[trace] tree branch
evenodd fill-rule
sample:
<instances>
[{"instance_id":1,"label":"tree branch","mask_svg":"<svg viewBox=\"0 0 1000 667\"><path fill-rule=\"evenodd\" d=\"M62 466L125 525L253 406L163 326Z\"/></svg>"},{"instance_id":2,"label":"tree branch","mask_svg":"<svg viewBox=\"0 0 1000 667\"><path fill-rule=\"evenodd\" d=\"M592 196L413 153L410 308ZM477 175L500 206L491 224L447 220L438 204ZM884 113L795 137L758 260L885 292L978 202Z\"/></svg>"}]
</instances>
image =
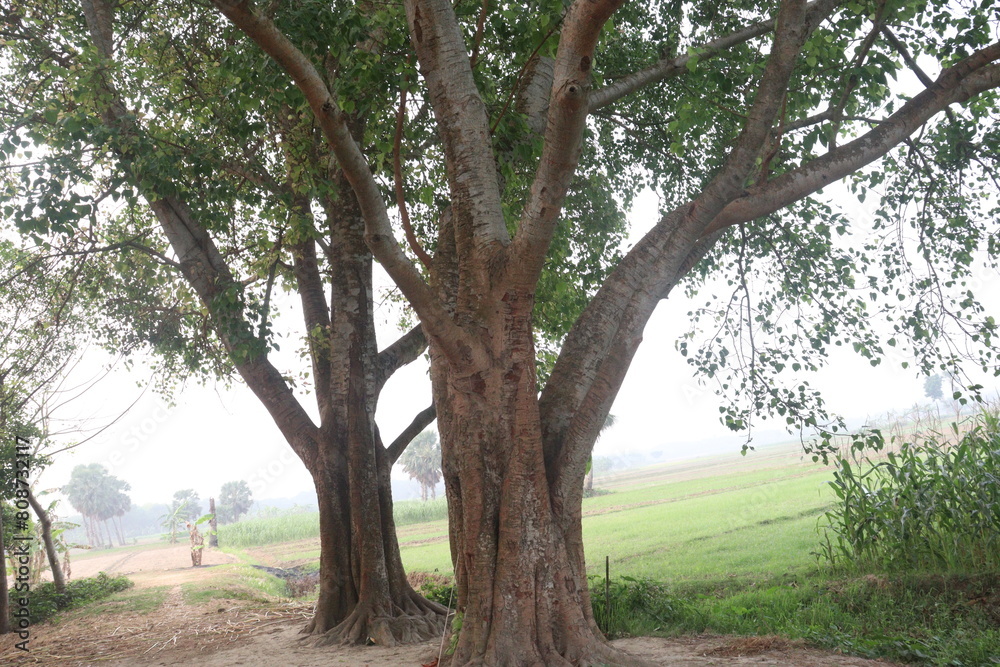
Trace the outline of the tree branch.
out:
<instances>
[{"instance_id":1,"label":"tree branch","mask_svg":"<svg viewBox=\"0 0 1000 667\"><path fill-rule=\"evenodd\" d=\"M376 394L380 391L385 382L399 369L415 360L427 348L427 341L419 324L406 333L385 349L378 353L376 364Z\"/></svg>"},{"instance_id":2,"label":"tree branch","mask_svg":"<svg viewBox=\"0 0 1000 667\"><path fill-rule=\"evenodd\" d=\"M590 99L590 109L591 113L645 87L684 72L691 59L690 53L682 56L662 59L650 67L627 76L591 94ZM774 19L753 24L745 28L692 49L699 61L710 58L726 50L772 31L774 27ZM836 4L836 0L816 0L806 6L810 22L814 15L826 16Z\"/></svg>"},{"instance_id":3,"label":"tree branch","mask_svg":"<svg viewBox=\"0 0 1000 667\"><path fill-rule=\"evenodd\" d=\"M464 37L450 0L407 0L405 4L411 39L435 115L445 154L445 165L453 209L460 226L469 225L468 249L482 260L489 258L501 247L509 243L509 237L503 216L495 163L491 148L488 115L474 80Z\"/></svg>"},{"instance_id":4,"label":"tree branch","mask_svg":"<svg viewBox=\"0 0 1000 667\"><path fill-rule=\"evenodd\" d=\"M747 120L724 166L697 199L668 213L623 259L571 329L541 400L547 475L561 489L554 502L575 501L577 476L582 476L587 456L641 340L642 331L657 303L721 235L717 233L703 236L704 229L724 206L739 194L781 108L785 90L802 45L822 17L807 14L802 0L785 0L780 8L770 57Z\"/></svg>"},{"instance_id":5,"label":"tree branch","mask_svg":"<svg viewBox=\"0 0 1000 667\"><path fill-rule=\"evenodd\" d=\"M685 72L693 55L689 54L668 58L664 58L647 68L626 76L592 93L589 102L590 112L592 113L646 87ZM699 62L719 54L723 51L773 31L774 19L754 24L734 33L712 41L691 50Z\"/></svg>"},{"instance_id":6,"label":"tree branch","mask_svg":"<svg viewBox=\"0 0 1000 667\"><path fill-rule=\"evenodd\" d=\"M401 153L401 146L404 133L404 124L406 113L406 89L404 80L400 90L400 101L397 113L395 134L393 147L394 187L397 204L405 236L411 249L425 267L429 269L432 261L417 239L410 220L406 202L403 179Z\"/></svg>"},{"instance_id":7,"label":"tree branch","mask_svg":"<svg viewBox=\"0 0 1000 667\"><path fill-rule=\"evenodd\" d=\"M312 240L305 240L292 246L293 258L293 269L303 310L303 316L313 369L314 384L317 395L317 403L321 406L327 405L331 396L330 373L330 314L320 273L314 244Z\"/></svg>"},{"instance_id":8,"label":"tree branch","mask_svg":"<svg viewBox=\"0 0 1000 667\"><path fill-rule=\"evenodd\" d=\"M386 453L391 465L395 464L398 459L412 440L431 424L436 418L436 410L433 404L416 415L411 423L404 430L386 449Z\"/></svg>"},{"instance_id":9,"label":"tree branch","mask_svg":"<svg viewBox=\"0 0 1000 667\"><path fill-rule=\"evenodd\" d=\"M179 260L181 272L213 315L213 322L220 338L231 353L234 348L233 336L253 337L242 313L220 313L215 306L216 298L229 287L236 285L234 277L205 228L197 223L185 202L177 197L162 197L137 178L135 185L147 200ZM264 405L297 454L309 465L316 454L317 428L292 393L285 380L264 354L256 354L243 361L234 361L237 370ZM101 55L109 63L112 59L111 47L113 11L107 0L84 0L86 17L91 36ZM105 120L125 138L139 134L140 130L118 93L109 81L100 79L105 107L99 111Z\"/></svg>"},{"instance_id":10,"label":"tree branch","mask_svg":"<svg viewBox=\"0 0 1000 667\"><path fill-rule=\"evenodd\" d=\"M541 271L570 184L577 168L583 132L589 110L588 96L594 51L603 26L624 0L577 0L570 8L565 18L555 62L543 151L510 253L512 260L509 265L514 282L533 287Z\"/></svg>"},{"instance_id":11,"label":"tree branch","mask_svg":"<svg viewBox=\"0 0 1000 667\"><path fill-rule=\"evenodd\" d=\"M848 175L883 156L908 137L936 114L946 110L949 105L966 101L974 95L1000 86L1000 64L991 64L1000 59L1000 41L976 53L943 72L933 84L906 103L902 108L864 135L798 168L775 178L766 184L749 189L746 195L730 203L705 230L706 234L774 212Z\"/></svg>"}]
</instances>

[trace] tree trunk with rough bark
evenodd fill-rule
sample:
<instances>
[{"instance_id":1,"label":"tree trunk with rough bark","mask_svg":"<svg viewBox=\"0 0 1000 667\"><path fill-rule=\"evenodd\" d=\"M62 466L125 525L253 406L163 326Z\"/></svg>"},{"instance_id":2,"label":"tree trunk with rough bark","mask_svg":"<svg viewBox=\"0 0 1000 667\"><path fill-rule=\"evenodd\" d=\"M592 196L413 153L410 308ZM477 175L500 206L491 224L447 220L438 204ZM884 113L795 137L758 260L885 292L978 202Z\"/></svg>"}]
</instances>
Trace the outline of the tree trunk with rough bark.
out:
<instances>
[{"instance_id":1,"label":"tree trunk with rough bark","mask_svg":"<svg viewBox=\"0 0 1000 667\"><path fill-rule=\"evenodd\" d=\"M628 664L630 659L606 643L592 619L583 560L570 552L564 526L569 519L559 513L574 508L554 505L553 498L558 482L547 475L543 452L530 321L532 302L530 295L509 292L502 301L501 315L490 322L491 357L505 362L471 372L458 373L432 344L432 365L445 467L452 554L456 573L459 609L464 615L453 664L561 665L600 662ZM582 489L582 468L575 478Z\"/></svg>"}]
</instances>

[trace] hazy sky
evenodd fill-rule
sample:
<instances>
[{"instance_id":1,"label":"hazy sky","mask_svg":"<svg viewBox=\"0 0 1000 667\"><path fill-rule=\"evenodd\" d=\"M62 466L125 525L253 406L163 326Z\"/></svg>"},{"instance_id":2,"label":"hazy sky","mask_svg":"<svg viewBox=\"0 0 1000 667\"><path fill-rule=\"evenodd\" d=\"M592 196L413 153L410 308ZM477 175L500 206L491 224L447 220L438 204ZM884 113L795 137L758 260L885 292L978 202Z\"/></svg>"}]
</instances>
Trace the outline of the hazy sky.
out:
<instances>
[{"instance_id":1,"label":"hazy sky","mask_svg":"<svg viewBox=\"0 0 1000 667\"><path fill-rule=\"evenodd\" d=\"M119 422L80 448L61 454L40 480L42 489L64 485L76 464L97 462L131 484L133 503L168 502L175 491L193 487L203 499L216 495L223 482L245 478L250 483L256 499L291 496L312 488L311 479L251 392L241 385L228 389L188 385L175 396L175 408L149 390ZM719 400L711 386L700 385L673 344L686 329L686 314L692 306L679 290L656 310L612 411L619 420L600 440L594 454L605 455L628 450L668 450L679 458L697 455L709 447L697 442L716 439L710 447L717 452L720 437L728 437L731 449L738 452L744 437L729 432L719 422ZM898 359L890 359L877 368L850 352L837 347L828 368L808 380L823 391L829 407L847 417L858 419L905 408L924 401L923 384L913 370L901 370ZM396 374L384 389L376 419L387 443L408 424L414 413L430 404L430 386L423 358ZM93 425L103 424L116 416L142 392L135 384L147 380L150 372L138 364L132 373L117 373L101 382L65 416L89 416ZM656 203L652 196L643 196L634 210L631 244L654 222ZM993 299L991 312L996 316L1000 282L994 274L982 277L976 293ZM396 312L385 310L379 312L381 346L394 339ZM286 369L295 366L297 342L285 340L276 361ZM103 359L95 352L89 369L80 369L81 377L93 372ZM302 400L312 414L316 413L310 395ZM761 430L779 427L764 421ZM853 212L863 218L863 210Z\"/></svg>"}]
</instances>

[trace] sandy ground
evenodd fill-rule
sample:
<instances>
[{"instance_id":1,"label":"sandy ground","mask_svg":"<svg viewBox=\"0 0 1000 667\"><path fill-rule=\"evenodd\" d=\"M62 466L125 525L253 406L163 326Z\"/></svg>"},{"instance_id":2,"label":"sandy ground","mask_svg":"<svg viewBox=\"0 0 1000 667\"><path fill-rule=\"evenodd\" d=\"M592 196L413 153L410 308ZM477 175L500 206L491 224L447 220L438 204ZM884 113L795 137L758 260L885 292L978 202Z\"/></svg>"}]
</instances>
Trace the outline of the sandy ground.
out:
<instances>
[{"instance_id":1,"label":"sandy ground","mask_svg":"<svg viewBox=\"0 0 1000 667\"><path fill-rule=\"evenodd\" d=\"M314 667L336 665L381 667L434 665L440 648L439 641L394 648L378 647L314 647L299 632L312 611L310 605L294 602L263 606L245 601L218 600L199 605L186 605L181 594L181 584L211 577L214 566L236 560L218 550L206 550L202 568L191 568L187 545L85 558L73 564L73 578L91 576L99 571L130 576L138 589L169 586L166 602L153 613L68 614L58 623L32 626L28 653L15 649L16 636L0 637L0 664L71 667L94 665L120 667L197 665L203 667L272 667L279 665ZM888 664L808 649L801 643L770 637L691 636L668 639L643 637L618 640L614 644L633 655L659 665L763 665L815 667L872 667Z\"/></svg>"}]
</instances>

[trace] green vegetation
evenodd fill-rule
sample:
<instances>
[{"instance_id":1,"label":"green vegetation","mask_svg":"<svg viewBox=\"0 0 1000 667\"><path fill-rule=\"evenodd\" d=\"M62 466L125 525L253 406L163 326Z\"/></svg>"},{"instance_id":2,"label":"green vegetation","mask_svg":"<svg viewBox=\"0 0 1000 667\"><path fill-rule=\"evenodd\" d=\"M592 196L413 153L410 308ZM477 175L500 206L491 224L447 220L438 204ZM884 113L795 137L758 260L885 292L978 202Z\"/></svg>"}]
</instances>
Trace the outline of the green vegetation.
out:
<instances>
[{"instance_id":1,"label":"green vegetation","mask_svg":"<svg viewBox=\"0 0 1000 667\"><path fill-rule=\"evenodd\" d=\"M115 593L131 588L133 584L131 580L123 576L112 577L102 572L96 576L67 582L66 592L62 594L56 592L54 584L48 581L32 587L29 597L29 606L32 623L38 623L52 617L58 612L81 607L106 598ZM10 596L12 609L18 608L17 599L20 594L12 590Z\"/></svg>"},{"instance_id":2,"label":"green vegetation","mask_svg":"<svg viewBox=\"0 0 1000 667\"><path fill-rule=\"evenodd\" d=\"M405 526L414 524L447 519L448 515L446 498L442 497L426 501L402 501L394 503L394 520L397 526Z\"/></svg>"},{"instance_id":3,"label":"green vegetation","mask_svg":"<svg viewBox=\"0 0 1000 667\"><path fill-rule=\"evenodd\" d=\"M318 512L308 512L274 517L247 519L236 523L217 526L220 546L242 548L287 542L311 538L319 538L319 517Z\"/></svg>"},{"instance_id":4,"label":"green vegetation","mask_svg":"<svg viewBox=\"0 0 1000 667\"><path fill-rule=\"evenodd\" d=\"M676 635L702 632L741 635L776 635L805 640L813 645L850 654L910 663L957 666L997 664L1000 660L1000 577L993 575L968 576L929 574L889 577L871 575L838 581L814 572L808 577L778 577L748 581L679 582L670 585L624 577L609 582L609 605L605 600L604 578L592 577L591 597L599 626L612 637L639 635Z\"/></svg>"},{"instance_id":5,"label":"green vegetation","mask_svg":"<svg viewBox=\"0 0 1000 667\"><path fill-rule=\"evenodd\" d=\"M272 517L248 519L233 524L219 525L218 530L220 543L226 547L242 548L275 544L319 537L319 512L299 512ZM444 497L433 500L425 501L402 501L394 503L394 517L397 527L426 522L447 519L447 503Z\"/></svg>"},{"instance_id":6,"label":"green vegetation","mask_svg":"<svg viewBox=\"0 0 1000 667\"><path fill-rule=\"evenodd\" d=\"M866 453L838 457L832 487L839 501L826 515L827 523L821 553L833 566L852 571L881 571L939 570L948 572L997 571L1000 563L1000 416L986 411L976 419L971 430L959 438L958 426L953 427L958 444L952 447L936 433L917 438L915 442L902 444L898 453L888 452L881 461Z\"/></svg>"},{"instance_id":7,"label":"green vegetation","mask_svg":"<svg viewBox=\"0 0 1000 667\"><path fill-rule=\"evenodd\" d=\"M598 577L591 577L591 598L595 619L606 636L613 638L634 635L654 635L663 632L664 628L679 622L692 612L692 607L669 591L665 585L651 580L625 577L608 581Z\"/></svg>"}]
</instances>

